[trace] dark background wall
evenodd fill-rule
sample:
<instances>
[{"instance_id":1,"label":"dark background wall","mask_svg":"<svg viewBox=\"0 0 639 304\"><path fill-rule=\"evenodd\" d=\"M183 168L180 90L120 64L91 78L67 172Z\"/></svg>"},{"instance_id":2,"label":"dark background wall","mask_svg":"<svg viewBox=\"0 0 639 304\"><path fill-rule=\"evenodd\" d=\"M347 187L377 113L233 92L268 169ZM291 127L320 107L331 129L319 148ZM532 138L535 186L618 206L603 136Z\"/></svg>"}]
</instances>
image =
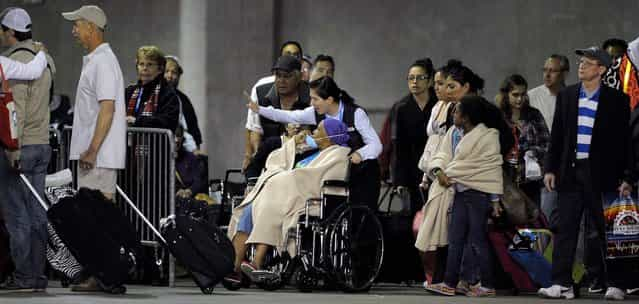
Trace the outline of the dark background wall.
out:
<instances>
[{"instance_id":1,"label":"dark background wall","mask_svg":"<svg viewBox=\"0 0 639 304\"><path fill-rule=\"evenodd\" d=\"M541 83L541 69L544 59L551 53L571 54L571 64L575 61L572 52L575 48L599 44L606 38L617 37L632 40L639 35L639 0L606 1L584 0L520 0L452 1L398 0L394 1L364 0L339 1L259 0L181 0L205 2L207 9L206 57L197 61L206 67L206 98L194 102L209 106L205 113L199 113L201 127L207 131L207 150L211 158L210 170L213 176L221 176L226 168L240 166L243 150L243 129L246 113L242 91L249 90L257 79L267 74L281 42L288 40L300 40L306 52L314 56L320 53L332 54L337 62L336 80L364 106L370 109L375 125L379 126L381 119L376 110L385 109L406 93L405 73L408 65L417 58L431 57L436 66L441 66L449 58L459 58L486 79L485 97L492 99L501 80L510 73L521 73L533 87ZM179 17L188 15L180 11L180 0L110 0L89 2L103 6L109 17L110 28L107 36L120 60L127 81L135 81L134 58L137 47L148 44L156 44L168 53L177 53L180 49L178 36L190 34L179 30ZM59 73L56 80L56 91L73 96L81 67L82 49L72 40L70 24L60 17L59 12L74 9L90 1L50 0L41 5L24 6L32 15L35 36L46 43L57 62ZM0 0L0 9L10 5L20 5L24 1ZM569 82L576 81L574 63Z\"/></svg>"}]
</instances>

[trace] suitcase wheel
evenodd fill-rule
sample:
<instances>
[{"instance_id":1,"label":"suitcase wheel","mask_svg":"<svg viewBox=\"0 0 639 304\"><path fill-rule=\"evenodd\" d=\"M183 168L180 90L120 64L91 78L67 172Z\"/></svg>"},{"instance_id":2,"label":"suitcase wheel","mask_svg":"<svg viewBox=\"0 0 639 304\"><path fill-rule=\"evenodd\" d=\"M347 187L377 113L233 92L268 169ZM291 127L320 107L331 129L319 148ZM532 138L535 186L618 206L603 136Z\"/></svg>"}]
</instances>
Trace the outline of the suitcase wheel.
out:
<instances>
[{"instance_id":1,"label":"suitcase wheel","mask_svg":"<svg viewBox=\"0 0 639 304\"><path fill-rule=\"evenodd\" d=\"M279 277L274 279L268 280L266 280L257 284L259 288L260 288L266 291L274 291L279 289L283 287L284 285L284 281Z\"/></svg>"},{"instance_id":2,"label":"suitcase wheel","mask_svg":"<svg viewBox=\"0 0 639 304\"><path fill-rule=\"evenodd\" d=\"M230 291L234 291L238 290L242 287L242 283L237 283L229 282L223 279L222 284L226 289Z\"/></svg>"},{"instance_id":3,"label":"suitcase wheel","mask_svg":"<svg viewBox=\"0 0 639 304\"><path fill-rule=\"evenodd\" d=\"M204 287L200 288L202 293L207 295L211 295L213 292L214 288L212 287Z\"/></svg>"},{"instance_id":4,"label":"suitcase wheel","mask_svg":"<svg viewBox=\"0 0 639 304\"><path fill-rule=\"evenodd\" d=\"M108 293L113 294L125 294L127 289L126 288L125 286L118 286L114 287L110 288L112 289L104 290Z\"/></svg>"},{"instance_id":5,"label":"suitcase wheel","mask_svg":"<svg viewBox=\"0 0 639 304\"><path fill-rule=\"evenodd\" d=\"M300 267L300 269L296 270L294 275L297 289L301 292L306 292L304 293L312 292L313 289L317 287L318 283L316 278L309 272Z\"/></svg>"}]
</instances>

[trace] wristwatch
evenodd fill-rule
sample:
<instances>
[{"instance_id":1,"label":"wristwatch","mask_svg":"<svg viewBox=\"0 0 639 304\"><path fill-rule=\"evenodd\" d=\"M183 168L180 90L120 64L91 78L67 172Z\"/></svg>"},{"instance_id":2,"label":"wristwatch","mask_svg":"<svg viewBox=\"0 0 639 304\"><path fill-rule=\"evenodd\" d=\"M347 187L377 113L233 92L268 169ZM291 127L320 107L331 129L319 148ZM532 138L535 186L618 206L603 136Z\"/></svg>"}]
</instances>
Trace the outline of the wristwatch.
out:
<instances>
[{"instance_id":1,"label":"wristwatch","mask_svg":"<svg viewBox=\"0 0 639 304\"><path fill-rule=\"evenodd\" d=\"M442 173L442 169L440 168L434 168L432 171L432 173L434 176L438 176L441 171Z\"/></svg>"}]
</instances>

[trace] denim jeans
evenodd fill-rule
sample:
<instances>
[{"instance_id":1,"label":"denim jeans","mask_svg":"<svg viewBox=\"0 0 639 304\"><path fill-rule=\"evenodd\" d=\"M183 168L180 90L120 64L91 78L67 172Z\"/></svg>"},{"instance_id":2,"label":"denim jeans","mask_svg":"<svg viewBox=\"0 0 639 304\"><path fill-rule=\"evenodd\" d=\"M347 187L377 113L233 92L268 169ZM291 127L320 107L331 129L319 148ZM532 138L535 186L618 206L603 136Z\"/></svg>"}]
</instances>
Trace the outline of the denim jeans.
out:
<instances>
[{"instance_id":1,"label":"denim jeans","mask_svg":"<svg viewBox=\"0 0 639 304\"><path fill-rule=\"evenodd\" d=\"M7 229L10 235L11 256L15 265L15 281L19 286L29 288L47 288L47 278L45 274L46 260L46 245L48 236L46 211L42 207L17 174L10 172L6 180L8 187L2 209L4 213ZM21 171L29 180L39 194L44 198L44 192L46 172L50 157L51 149L49 145L29 145L22 147L20 163Z\"/></svg>"},{"instance_id":2,"label":"denim jeans","mask_svg":"<svg viewBox=\"0 0 639 304\"><path fill-rule=\"evenodd\" d=\"M494 288L494 281L492 252L489 246L487 226L487 221L492 209L488 194L473 190L468 190L456 193L453 206L449 230L449 246L444 283L454 288L458 282L462 259L473 259L464 261L464 265L479 265L480 273L480 280L483 287ZM474 254L465 254L464 249L468 246Z\"/></svg>"}]
</instances>

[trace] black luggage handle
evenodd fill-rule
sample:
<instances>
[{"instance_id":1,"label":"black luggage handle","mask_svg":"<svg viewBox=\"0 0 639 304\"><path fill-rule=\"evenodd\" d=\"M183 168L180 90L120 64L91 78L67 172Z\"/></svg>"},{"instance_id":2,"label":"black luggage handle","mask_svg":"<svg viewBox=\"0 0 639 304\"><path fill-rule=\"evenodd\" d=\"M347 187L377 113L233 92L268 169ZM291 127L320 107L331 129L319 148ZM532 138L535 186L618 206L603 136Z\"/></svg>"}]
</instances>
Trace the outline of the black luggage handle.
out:
<instances>
[{"instance_id":1,"label":"black luggage handle","mask_svg":"<svg viewBox=\"0 0 639 304\"><path fill-rule=\"evenodd\" d=\"M125 200L129 205L143 220L151 229L158 238L166 245L168 245L167 241L165 240L161 234L146 217L135 205L119 186L119 185L116 184L116 190Z\"/></svg>"}]
</instances>

